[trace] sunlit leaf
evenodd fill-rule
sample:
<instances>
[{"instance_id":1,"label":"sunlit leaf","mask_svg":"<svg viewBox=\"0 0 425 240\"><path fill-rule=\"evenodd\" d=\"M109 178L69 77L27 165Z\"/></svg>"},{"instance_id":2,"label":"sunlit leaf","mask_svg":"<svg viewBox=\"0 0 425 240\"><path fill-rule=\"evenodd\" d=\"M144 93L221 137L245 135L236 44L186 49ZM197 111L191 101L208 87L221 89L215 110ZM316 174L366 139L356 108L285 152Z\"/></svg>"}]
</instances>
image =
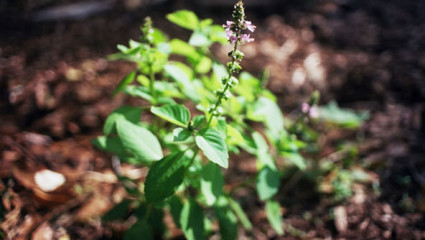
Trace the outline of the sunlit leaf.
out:
<instances>
[{"instance_id":1,"label":"sunlit leaf","mask_svg":"<svg viewBox=\"0 0 425 240\"><path fill-rule=\"evenodd\" d=\"M219 165L224 168L228 168L228 160L229 156L227 150L226 144L221 135L216 129L209 128L200 132L198 136L195 138L197 146L201 149L206 157L211 161Z\"/></svg>"},{"instance_id":2,"label":"sunlit leaf","mask_svg":"<svg viewBox=\"0 0 425 240\"><path fill-rule=\"evenodd\" d=\"M369 113L367 112L356 113L354 110L348 109L340 108L335 101L331 101L328 105L319 107L318 110L319 114L319 118L326 121L340 125L347 128L357 128L361 126L365 120L369 119Z\"/></svg>"},{"instance_id":3,"label":"sunlit leaf","mask_svg":"<svg viewBox=\"0 0 425 240\"><path fill-rule=\"evenodd\" d=\"M271 200L267 200L266 203L265 209L267 218L270 224L275 231L278 235L282 235L284 233L283 228L283 223L281 209L280 205L278 202Z\"/></svg>"},{"instance_id":4,"label":"sunlit leaf","mask_svg":"<svg viewBox=\"0 0 425 240\"><path fill-rule=\"evenodd\" d=\"M162 149L157 137L148 130L132 123L123 118L117 119L117 131L120 139L125 149L130 152L136 157L142 160L147 161L155 161L160 160L163 156Z\"/></svg>"},{"instance_id":5,"label":"sunlit leaf","mask_svg":"<svg viewBox=\"0 0 425 240\"><path fill-rule=\"evenodd\" d=\"M116 133L116 121L120 118L124 118L130 122L131 122L135 124L139 122L140 121L141 113L141 108L129 106L121 106L115 110L110 114L106 120L104 125L103 132L106 136L107 135Z\"/></svg>"},{"instance_id":6,"label":"sunlit leaf","mask_svg":"<svg viewBox=\"0 0 425 240\"><path fill-rule=\"evenodd\" d=\"M248 218L245 212L242 208L238 202L230 198L228 200L230 206L237 216L243 227L247 230L252 230L252 224Z\"/></svg>"},{"instance_id":7,"label":"sunlit leaf","mask_svg":"<svg viewBox=\"0 0 425 240\"><path fill-rule=\"evenodd\" d=\"M157 116L165 120L182 127L187 127L188 124L190 120L190 113L188 109L183 105L175 104L169 104L159 107L151 107L151 112Z\"/></svg>"},{"instance_id":8,"label":"sunlit leaf","mask_svg":"<svg viewBox=\"0 0 425 240\"><path fill-rule=\"evenodd\" d=\"M196 14L191 11L185 10L179 10L166 16L168 20L182 27L190 30L194 30L198 28L199 26L199 20Z\"/></svg>"}]
</instances>

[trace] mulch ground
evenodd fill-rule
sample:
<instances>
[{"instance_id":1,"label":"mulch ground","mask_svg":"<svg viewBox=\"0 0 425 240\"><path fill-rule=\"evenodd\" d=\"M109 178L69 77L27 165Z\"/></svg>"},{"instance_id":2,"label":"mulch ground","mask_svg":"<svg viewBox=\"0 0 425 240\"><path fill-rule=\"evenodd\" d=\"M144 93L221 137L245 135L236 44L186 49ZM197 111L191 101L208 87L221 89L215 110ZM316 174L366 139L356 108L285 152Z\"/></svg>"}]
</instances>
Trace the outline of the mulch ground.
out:
<instances>
[{"instance_id":1,"label":"mulch ground","mask_svg":"<svg viewBox=\"0 0 425 240\"><path fill-rule=\"evenodd\" d=\"M338 131L324 134L323 154L333 149L336 142L361 134L364 140L359 144L360 165L364 166L376 179L373 184L356 184L353 188L354 196L342 202L331 202L327 196L317 193L313 183L301 177L294 186L287 186L283 181L284 191L277 197L284 207L285 235L278 238L268 225L262 206L251 189L236 193L255 227L249 234L241 230L240 239L425 239L425 136L425 14L425 4L421 1L345 1L286 1L275 6L248 8L248 16L257 26L254 43L243 46L246 57L242 67L253 74L260 74L266 67L270 72L269 88L279 97L279 104L287 115L309 96L314 89L320 90L323 104L334 98L344 107L370 111L371 117L359 131L349 133ZM0 189L3 206L0 227L8 239L95 239L118 239L131 222L105 225L97 218L126 195L113 174L109 157L95 149L88 141L100 134L104 120L113 109L125 103L136 103L122 95L110 97L116 85L135 65L123 62L107 62L106 55L116 52L116 44L126 44L130 38L138 39L140 25L144 16L151 15L156 26L164 30L171 36L188 37L188 33L163 20L165 14L181 8L195 9L202 18L211 17L218 23L224 22L231 11L229 7L201 7L182 1L173 1L163 4L129 10L121 6L83 20L36 22L28 21L29 12L8 12L0 15ZM64 174L70 181L59 191L49 195L34 190L33 174L44 167ZM237 181L237 174L248 174L250 167L243 164L226 172L229 182ZM142 170L123 165L123 170L138 177L147 174ZM226 48L215 47L217 58L225 61ZM177 229L174 238L182 238Z\"/></svg>"}]
</instances>

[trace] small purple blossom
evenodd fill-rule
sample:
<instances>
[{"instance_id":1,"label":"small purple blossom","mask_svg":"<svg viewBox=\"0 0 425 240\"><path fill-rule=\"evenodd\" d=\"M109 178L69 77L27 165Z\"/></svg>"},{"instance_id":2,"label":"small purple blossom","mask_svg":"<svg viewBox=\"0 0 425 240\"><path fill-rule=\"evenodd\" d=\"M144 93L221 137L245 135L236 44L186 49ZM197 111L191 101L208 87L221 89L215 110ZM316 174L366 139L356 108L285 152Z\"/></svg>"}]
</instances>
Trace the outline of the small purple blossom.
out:
<instances>
[{"instance_id":1,"label":"small purple blossom","mask_svg":"<svg viewBox=\"0 0 425 240\"><path fill-rule=\"evenodd\" d=\"M247 29L252 32L254 32L256 27L257 26L253 25L251 21L245 21L244 24Z\"/></svg>"},{"instance_id":2,"label":"small purple blossom","mask_svg":"<svg viewBox=\"0 0 425 240\"><path fill-rule=\"evenodd\" d=\"M248 43L254 41L254 38L250 38L250 34L242 34L241 39L242 42L244 43Z\"/></svg>"},{"instance_id":3,"label":"small purple blossom","mask_svg":"<svg viewBox=\"0 0 425 240\"><path fill-rule=\"evenodd\" d=\"M301 110L304 114L308 114L309 117L315 119L313 118L318 118L319 116L318 110L316 105L311 106L307 103L302 103Z\"/></svg>"},{"instance_id":4,"label":"small purple blossom","mask_svg":"<svg viewBox=\"0 0 425 240\"><path fill-rule=\"evenodd\" d=\"M319 117L319 115L318 110L316 105L315 105L311 107L309 111L309 117L314 119Z\"/></svg>"},{"instance_id":5,"label":"small purple blossom","mask_svg":"<svg viewBox=\"0 0 425 240\"><path fill-rule=\"evenodd\" d=\"M308 113L308 112L310 108L309 104L304 102L305 103L302 103L301 111L304 113Z\"/></svg>"}]
</instances>

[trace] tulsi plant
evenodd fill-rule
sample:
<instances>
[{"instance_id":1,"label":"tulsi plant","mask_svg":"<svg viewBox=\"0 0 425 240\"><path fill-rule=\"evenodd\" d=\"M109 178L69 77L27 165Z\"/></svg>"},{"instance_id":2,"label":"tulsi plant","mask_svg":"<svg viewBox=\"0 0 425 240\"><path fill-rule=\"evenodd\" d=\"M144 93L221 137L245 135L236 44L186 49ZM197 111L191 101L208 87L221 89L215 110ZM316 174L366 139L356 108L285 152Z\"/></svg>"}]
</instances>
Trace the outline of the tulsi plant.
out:
<instances>
[{"instance_id":1,"label":"tulsi plant","mask_svg":"<svg viewBox=\"0 0 425 240\"><path fill-rule=\"evenodd\" d=\"M145 18L140 41L130 40L128 46L118 45L119 52L110 58L135 62L138 68L127 75L118 86L114 94L121 92L135 98L142 98L147 104L143 106L122 106L110 114L105 123L102 135L92 141L97 147L112 154L115 162L132 164L149 168L145 181L137 181L116 172L130 196L118 204L103 217L104 221L128 219L131 214L136 221L125 233L124 239L152 239L166 236L166 230L162 220L165 212L170 213L177 227L181 229L187 239L199 240L207 238L215 231L213 222L217 221L222 239L237 239L239 224L249 232L253 227L241 204L232 195L235 189L251 183L250 179L236 186L224 188L225 180L222 172L236 163L229 162L229 155L250 154L256 157L257 174L252 177L259 199L264 202L266 214L271 226L279 236L284 233L280 203L274 199L280 188L283 166L293 165L303 171L309 166L299 152L307 144L298 139L299 125L303 125L306 119L317 117L317 94L302 107L300 121L286 123L274 95L265 88L267 78L257 78L247 72L243 72L240 63L245 55L238 47L254 40L250 34L255 31L255 26L246 19L243 4L240 0L234 7L231 21L227 21L223 26L213 24L211 19L200 20L192 11L182 10L167 15L167 20L193 32L188 42L178 39L169 40L163 32L153 27L151 19ZM228 54L230 61L224 65L215 60L210 51L211 44L230 44L234 47ZM315 141L314 133L302 136L309 141ZM252 128L252 122L259 122L262 127ZM147 116L148 121L141 121L141 115ZM170 59L185 59L182 61L174 61Z\"/></svg>"}]
</instances>

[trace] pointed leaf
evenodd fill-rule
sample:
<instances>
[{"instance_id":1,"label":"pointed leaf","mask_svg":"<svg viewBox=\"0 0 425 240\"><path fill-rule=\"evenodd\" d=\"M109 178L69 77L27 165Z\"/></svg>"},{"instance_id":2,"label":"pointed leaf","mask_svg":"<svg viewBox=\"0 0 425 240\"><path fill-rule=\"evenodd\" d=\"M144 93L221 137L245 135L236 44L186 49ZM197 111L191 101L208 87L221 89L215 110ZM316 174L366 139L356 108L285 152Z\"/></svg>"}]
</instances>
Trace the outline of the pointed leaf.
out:
<instances>
[{"instance_id":1,"label":"pointed leaf","mask_svg":"<svg viewBox=\"0 0 425 240\"><path fill-rule=\"evenodd\" d=\"M237 216L243 227L247 230L252 230L252 224L242 208L239 203L231 198L228 199L230 206Z\"/></svg>"},{"instance_id":2,"label":"pointed leaf","mask_svg":"<svg viewBox=\"0 0 425 240\"><path fill-rule=\"evenodd\" d=\"M148 130L132 123L123 118L119 118L117 122L117 131L120 139L122 143L126 150L130 152L136 157L142 160L147 161L155 161L160 160L163 156L161 145L155 135L154 135Z\"/></svg>"},{"instance_id":3,"label":"pointed leaf","mask_svg":"<svg viewBox=\"0 0 425 240\"><path fill-rule=\"evenodd\" d=\"M194 101L197 102L199 101L200 97L196 89L188 75L187 75L183 69L175 64L166 64L164 68L165 72L174 80L179 84L183 91L186 96L187 96Z\"/></svg>"},{"instance_id":4,"label":"pointed leaf","mask_svg":"<svg viewBox=\"0 0 425 240\"><path fill-rule=\"evenodd\" d=\"M160 201L172 195L182 182L183 180L185 170L184 166L186 158L184 156L184 152L177 152L179 153L174 153L165 157L161 160L155 163L151 168L146 178L145 185L145 192L146 198L148 202L155 202Z\"/></svg>"},{"instance_id":5,"label":"pointed leaf","mask_svg":"<svg viewBox=\"0 0 425 240\"><path fill-rule=\"evenodd\" d=\"M257 159L260 163L260 169L264 166L268 166L272 169L277 169L273 159L269 152L269 146L266 141L260 133L256 132L255 131L252 135L254 141L257 148L256 153Z\"/></svg>"},{"instance_id":6,"label":"pointed leaf","mask_svg":"<svg viewBox=\"0 0 425 240\"><path fill-rule=\"evenodd\" d=\"M265 209L267 218L272 227L276 232L278 235L282 235L284 233L283 229L283 225L281 209L280 205L278 202L271 200L267 200L266 203Z\"/></svg>"},{"instance_id":7,"label":"pointed leaf","mask_svg":"<svg viewBox=\"0 0 425 240\"><path fill-rule=\"evenodd\" d=\"M117 204L113 207L102 217L102 221L107 222L118 220L121 221L125 220L125 218L129 213L129 207L131 203L131 201L127 199L124 199L124 200Z\"/></svg>"},{"instance_id":8,"label":"pointed leaf","mask_svg":"<svg viewBox=\"0 0 425 240\"><path fill-rule=\"evenodd\" d=\"M208 164L203 167L201 174L201 191L205 198L206 202L208 206L212 206L216 201L220 195L221 195L223 190L224 180L223 175L218 165L217 165L210 162Z\"/></svg>"},{"instance_id":9,"label":"pointed leaf","mask_svg":"<svg viewBox=\"0 0 425 240\"><path fill-rule=\"evenodd\" d=\"M134 80L136 75L136 71L132 71L134 72L129 73L119 84L113 93L113 95L114 95L123 90L127 85L131 84Z\"/></svg>"},{"instance_id":10,"label":"pointed leaf","mask_svg":"<svg viewBox=\"0 0 425 240\"><path fill-rule=\"evenodd\" d=\"M248 114L248 118L255 121L262 121L270 131L274 139L275 138L279 138L280 133L284 130L284 120L281 111L279 107L275 102L268 98L264 97L260 97L254 105L252 111Z\"/></svg>"},{"instance_id":11,"label":"pointed leaf","mask_svg":"<svg viewBox=\"0 0 425 240\"><path fill-rule=\"evenodd\" d=\"M219 222L221 237L224 240L232 240L236 239L237 235L237 218L230 208L228 207L229 203L227 199L225 197L221 197L219 201L219 203L214 209Z\"/></svg>"},{"instance_id":12,"label":"pointed leaf","mask_svg":"<svg viewBox=\"0 0 425 240\"><path fill-rule=\"evenodd\" d=\"M126 153L123 145L121 141L118 137L114 137L100 136L95 139L91 140L91 143L101 150L108 152L114 153L117 155L125 155Z\"/></svg>"},{"instance_id":13,"label":"pointed leaf","mask_svg":"<svg viewBox=\"0 0 425 240\"><path fill-rule=\"evenodd\" d=\"M177 104L170 104L159 107L151 107L151 112L165 120L182 127L187 127L188 124L190 119L190 113L188 109L185 106Z\"/></svg>"},{"instance_id":14,"label":"pointed leaf","mask_svg":"<svg viewBox=\"0 0 425 240\"><path fill-rule=\"evenodd\" d=\"M131 227L125 232L124 236L124 240L129 240L140 239L141 236L143 236L143 239L149 240L153 240L154 239L152 235L151 228L147 222L143 219L139 220Z\"/></svg>"},{"instance_id":15,"label":"pointed leaf","mask_svg":"<svg viewBox=\"0 0 425 240\"><path fill-rule=\"evenodd\" d=\"M290 152L281 152L281 155L285 158L289 160L291 162L301 170L305 170L307 167L306 163L303 157L297 152L292 153Z\"/></svg>"},{"instance_id":16,"label":"pointed leaf","mask_svg":"<svg viewBox=\"0 0 425 240\"><path fill-rule=\"evenodd\" d=\"M135 124L137 124L140 120L141 113L141 109L137 107L127 106L121 106L113 111L108 117L104 125L103 131L104 135L115 134L116 132L115 126L117 119L122 118L124 118L129 121Z\"/></svg>"},{"instance_id":17,"label":"pointed leaf","mask_svg":"<svg viewBox=\"0 0 425 240\"><path fill-rule=\"evenodd\" d=\"M180 220L181 227L183 232L185 236L188 240L200 240L205 239L204 232L205 231L203 210L201 208L194 199L189 199L184 205L181 213Z\"/></svg>"},{"instance_id":18,"label":"pointed leaf","mask_svg":"<svg viewBox=\"0 0 425 240\"><path fill-rule=\"evenodd\" d=\"M264 200L269 199L275 195L278 192L280 184L280 176L278 171L270 168L269 166L264 166L260 171L257 177L256 186L258 195L259 195L260 200Z\"/></svg>"},{"instance_id":19,"label":"pointed leaf","mask_svg":"<svg viewBox=\"0 0 425 240\"><path fill-rule=\"evenodd\" d=\"M191 11L185 10L179 10L166 16L168 20L182 27L190 30L194 30L198 28L199 24L199 20L195 13Z\"/></svg>"},{"instance_id":20,"label":"pointed leaf","mask_svg":"<svg viewBox=\"0 0 425 240\"><path fill-rule=\"evenodd\" d=\"M226 144L221 135L217 130L210 128L200 131L200 134L195 138L197 146L201 149L206 157L211 161L219 165L224 168L228 168L228 159L229 157Z\"/></svg>"},{"instance_id":21,"label":"pointed leaf","mask_svg":"<svg viewBox=\"0 0 425 240\"><path fill-rule=\"evenodd\" d=\"M191 134L187 129L183 128L177 128L173 130L173 141L176 142L181 142L187 140L191 135Z\"/></svg>"}]
</instances>

